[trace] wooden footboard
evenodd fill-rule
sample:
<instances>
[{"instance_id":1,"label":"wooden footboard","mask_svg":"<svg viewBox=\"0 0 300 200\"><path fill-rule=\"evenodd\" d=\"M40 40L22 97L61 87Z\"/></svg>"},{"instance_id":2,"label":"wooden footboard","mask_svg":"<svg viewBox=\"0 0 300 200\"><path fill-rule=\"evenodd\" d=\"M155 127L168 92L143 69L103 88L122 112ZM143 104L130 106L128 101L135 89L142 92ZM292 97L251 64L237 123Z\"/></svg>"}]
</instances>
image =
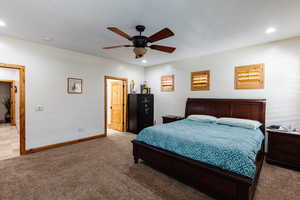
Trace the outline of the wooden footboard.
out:
<instances>
[{"instance_id":1,"label":"wooden footboard","mask_svg":"<svg viewBox=\"0 0 300 200\"><path fill-rule=\"evenodd\" d=\"M171 152L154 147L138 141L132 141L133 145L133 154L135 163L138 163L138 160L141 159L151 166L183 182L192 186L209 195L218 199L243 200L249 200L253 199L256 186L260 173L264 157L263 144L261 151L257 154L256 165L256 173L254 179L234 173L203 163L187 158Z\"/></svg>"}]
</instances>

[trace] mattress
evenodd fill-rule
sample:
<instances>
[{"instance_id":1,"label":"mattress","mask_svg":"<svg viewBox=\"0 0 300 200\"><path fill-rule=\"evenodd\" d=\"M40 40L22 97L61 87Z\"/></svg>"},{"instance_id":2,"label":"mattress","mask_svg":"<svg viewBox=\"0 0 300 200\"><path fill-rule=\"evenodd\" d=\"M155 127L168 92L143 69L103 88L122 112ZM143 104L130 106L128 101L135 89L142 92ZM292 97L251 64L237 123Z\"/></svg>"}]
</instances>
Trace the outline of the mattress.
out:
<instances>
[{"instance_id":1,"label":"mattress","mask_svg":"<svg viewBox=\"0 0 300 200\"><path fill-rule=\"evenodd\" d=\"M249 129L213 123L206 123L195 121L188 119L178 121L154 126L143 129L134 140L166 150L191 159L205 163L248 177L253 178L255 174L256 168L255 160L257 152L260 150L264 135L260 129Z\"/></svg>"}]
</instances>

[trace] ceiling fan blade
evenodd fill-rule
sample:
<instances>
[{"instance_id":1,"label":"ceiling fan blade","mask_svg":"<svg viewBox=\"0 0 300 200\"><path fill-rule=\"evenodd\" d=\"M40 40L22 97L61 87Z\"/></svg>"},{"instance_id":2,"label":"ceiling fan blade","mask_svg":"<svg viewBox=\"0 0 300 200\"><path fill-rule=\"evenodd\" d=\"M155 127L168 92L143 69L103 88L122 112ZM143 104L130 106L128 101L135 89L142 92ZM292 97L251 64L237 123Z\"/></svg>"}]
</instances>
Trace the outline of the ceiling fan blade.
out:
<instances>
[{"instance_id":1,"label":"ceiling fan blade","mask_svg":"<svg viewBox=\"0 0 300 200\"><path fill-rule=\"evenodd\" d=\"M154 42L170 37L175 35L169 28L165 28L160 31L154 34L148 38L149 42L153 43Z\"/></svg>"},{"instance_id":2,"label":"ceiling fan blade","mask_svg":"<svg viewBox=\"0 0 300 200\"><path fill-rule=\"evenodd\" d=\"M102 49L110 49L124 47L132 47L132 45L118 45L116 46L105 47Z\"/></svg>"},{"instance_id":3,"label":"ceiling fan blade","mask_svg":"<svg viewBox=\"0 0 300 200\"><path fill-rule=\"evenodd\" d=\"M128 34L115 27L107 27L107 29L125 38L131 41L132 39Z\"/></svg>"},{"instance_id":4,"label":"ceiling fan blade","mask_svg":"<svg viewBox=\"0 0 300 200\"><path fill-rule=\"evenodd\" d=\"M153 45L149 46L150 48L156 50L165 52L169 53L173 53L171 52L175 51L176 48L172 47L157 45Z\"/></svg>"}]
</instances>

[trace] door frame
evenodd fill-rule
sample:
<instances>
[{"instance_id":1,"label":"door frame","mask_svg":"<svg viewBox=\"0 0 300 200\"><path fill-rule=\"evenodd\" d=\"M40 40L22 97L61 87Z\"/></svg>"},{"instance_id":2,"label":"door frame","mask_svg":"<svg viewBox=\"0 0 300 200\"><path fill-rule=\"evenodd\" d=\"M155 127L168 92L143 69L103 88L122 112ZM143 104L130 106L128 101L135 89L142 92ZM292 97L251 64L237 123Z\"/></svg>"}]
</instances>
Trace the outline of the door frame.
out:
<instances>
[{"instance_id":1,"label":"door frame","mask_svg":"<svg viewBox=\"0 0 300 200\"><path fill-rule=\"evenodd\" d=\"M128 80L127 78L123 78L111 76L104 76L104 96L104 111L105 115L104 120L105 136L107 136L107 91L107 80L111 79L112 80L118 80L123 81L123 93L124 97L123 98L124 102L123 111L123 122L124 120L123 127L123 132L126 132L127 130L127 123L128 125L127 119L128 121L127 115L127 111L128 103L127 105L128 91Z\"/></svg>"},{"instance_id":2,"label":"door frame","mask_svg":"<svg viewBox=\"0 0 300 200\"><path fill-rule=\"evenodd\" d=\"M15 80L0 80L0 83L9 83L10 85L10 96L11 106L10 110L11 120L10 124L13 126L16 126L16 110L15 105L16 107L16 100L15 87L16 83L15 85Z\"/></svg>"},{"instance_id":3,"label":"door frame","mask_svg":"<svg viewBox=\"0 0 300 200\"><path fill-rule=\"evenodd\" d=\"M26 147L25 138L26 140L25 120L26 116L25 115L25 66L19 65L10 64L0 63L0 68L6 68L15 69L19 70L19 118L20 138L19 136L20 144L20 155L25 155L26 153Z\"/></svg>"}]
</instances>

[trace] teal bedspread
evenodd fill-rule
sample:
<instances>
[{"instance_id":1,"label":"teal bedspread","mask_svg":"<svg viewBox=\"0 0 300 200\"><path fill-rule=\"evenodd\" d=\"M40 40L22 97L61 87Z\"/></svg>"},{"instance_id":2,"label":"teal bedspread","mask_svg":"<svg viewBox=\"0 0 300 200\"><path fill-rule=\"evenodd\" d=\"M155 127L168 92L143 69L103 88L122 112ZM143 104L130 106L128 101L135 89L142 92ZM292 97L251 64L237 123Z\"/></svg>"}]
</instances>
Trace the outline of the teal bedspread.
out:
<instances>
[{"instance_id":1,"label":"teal bedspread","mask_svg":"<svg viewBox=\"0 0 300 200\"><path fill-rule=\"evenodd\" d=\"M185 119L176 122L153 126L143 129L138 135L135 140L163 149L170 151L183 156L231 171L248 177L253 178L256 170L255 160L257 152L259 151L264 137L260 129L255 130L211 123L204 123Z\"/></svg>"}]
</instances>

